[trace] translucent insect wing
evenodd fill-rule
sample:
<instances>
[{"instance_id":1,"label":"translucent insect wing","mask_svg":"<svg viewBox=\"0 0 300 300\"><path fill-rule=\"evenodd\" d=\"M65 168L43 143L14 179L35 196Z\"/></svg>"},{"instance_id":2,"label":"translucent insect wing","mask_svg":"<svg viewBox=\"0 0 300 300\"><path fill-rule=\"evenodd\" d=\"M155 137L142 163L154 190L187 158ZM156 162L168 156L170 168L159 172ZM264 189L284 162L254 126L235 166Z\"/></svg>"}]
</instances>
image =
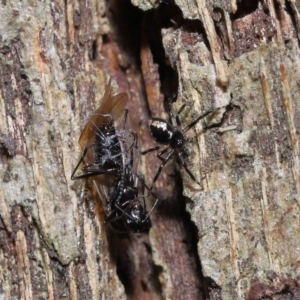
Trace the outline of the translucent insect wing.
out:
<instances>
[{"instance_id":1,"label":"translucent insect wing","mask_svg":"<svg viewBox=\"0 0 300 300\"><path fill-rule=\"evenodd\" d=\"M102 203L104 207L106 215L109 215L111 212L110 202L109 191L109 187L113 186L114 183L117 177L109 175L105 174L106 175L99 175L94 177L93 182L93 194L98 196L99 199Z\"/></svg>"},{"instance_id":2,"label":"translucent insect wing","mask_svg":"<svg viewBox=\"0 0 300 300\"><path fill-rule=\"evenodd\" d=\"M112 126L114 126L114 122L122 116L126 107L128 100L128 96L125 92L114 96L112 96L111 79L106 86L106 90L104 95L100 106L93 114L89 119L82 132L79 139L79 143L82 151L94 143L95 135L99 127L103 124L112 121ZM92 163L94 159L92 151L88 151L85 160L86 163ZM110 119L107 115L111 115Z\"/></svg>"},{"instance_id":3,"label":"translucent insect wing","mask_svg":"<svg viewBox=\"0 0 300 300\"><path fill-rule=\"evenodd\" d=\"M116 120L120 118L123 114L125 109L128 102L128 97L127 93L122 93L112 96L112 94L111 79L106 86L106 91L101 102L101 104L99 108L93 113L96 114L110 114L114 120Z\"/></svg>"},{"instance_id":4,"label":"translucent insect wing","mask_svg":"<svg viewBox=\"0 0 300 300\"><path fill-rule=\"evenodd\" d=\"M114 96L112 96L106 99L103 99L101 106L97 109L95 113L98 113L98 109L100 114L110 114L114 120L116 120L120 118L124 113L124 111L128 102L128 97L127 93L121 93Z\"/></svg>"}]
</instances>

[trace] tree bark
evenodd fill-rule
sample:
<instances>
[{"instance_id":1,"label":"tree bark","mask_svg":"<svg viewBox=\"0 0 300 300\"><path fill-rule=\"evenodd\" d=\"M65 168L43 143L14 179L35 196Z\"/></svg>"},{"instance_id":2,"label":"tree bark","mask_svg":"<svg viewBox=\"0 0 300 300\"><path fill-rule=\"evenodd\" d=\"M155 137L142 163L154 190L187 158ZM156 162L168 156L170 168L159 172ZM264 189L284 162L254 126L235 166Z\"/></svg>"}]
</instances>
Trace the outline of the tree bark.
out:
<instances>
[{"instance_id":1,"label":"tree bark","mask_svg":"<svg viewBox=\"0 0 300 300\"><path fill-rule=\"evenodd\" d=\"M300 68L299 51L300 21L297 1L202 1L115 1L1 1L0 78L1 82L0 133L0 229L0 294L3 299L175 299L300 299L299 231L300 177L299 156L300 104L299 72ZM153 190L160 200L151 215L152 227L148 233L119 235L104 224L104 212L99 200L92 194L90 180L71 181L71 174L81 154L78 139L87 119L99 105L109 76L112 80L115 93L126 92L130 95L129 109L131 125L139 135L140 151L156 145L149 134L147 123L149 116L167 119L166 104L172 102L172 110L176 115L183 103L187 105L179 116L183 127L211 108L213 112L188 131L184 159L195 177L194 182L174 157L164 168ZM161 162L153 152L141 157L140 171L150 186ZM153 203L151 199L146 202L149 209Z\"/></svg>"}]
</instances>

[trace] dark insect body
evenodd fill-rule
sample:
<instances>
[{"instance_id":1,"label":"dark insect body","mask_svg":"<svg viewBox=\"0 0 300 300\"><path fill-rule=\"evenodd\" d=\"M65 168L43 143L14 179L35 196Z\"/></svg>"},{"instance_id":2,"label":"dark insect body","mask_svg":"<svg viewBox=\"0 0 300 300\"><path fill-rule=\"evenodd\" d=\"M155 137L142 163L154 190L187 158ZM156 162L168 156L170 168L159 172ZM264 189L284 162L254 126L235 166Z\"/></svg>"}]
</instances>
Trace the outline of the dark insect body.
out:
<instances>
[{"instance_id":1,"label":"dark insect body","mask_svg":"<svg viewBox=\"0 0 300 300\"><path fill-rule=\"evenodd\" d=\"M157 153L157 158L162 162L157 171L154 177L152 184L150 188L152 190L154 184L157 180L163 168L172 157L176 154L181 164L184 168L192 180L196 182L195 177L189 169L184 159L184 151L183 147L187 140L186 136L186 132L192 128L202 119L212 112L212 110L209 110L198 117L188 125L184 128L182 128L179 116L187 104L183 104L174 118L172 111L170 109L169 111L171 122L171 124L165 120L160 118L151 118L148 123L149 129L153 139L155 142L166 147ZM142 154L146 154L153 151L158 151L162 146L157 146L142 152Z\"/></svg>"},{"instance_id":2,"label":"dark insect body","mask_svg":"<svg viewBox=\"0 0 300 300\"><path fill-rule=\"evenodd\" d=\"M149 213L147 213L144 195L139 195L139 190L134 182L135 175L132 171L131 174L125 174L125 181L122 187L120 187L120 181L116 181L111 188L111 205L114 209L110 213L106 220L106 223L109 223L114 230L118 232L124 232L128 231L137 232L142 232L146 230L150 227L150 221L149 216L153 209L156 204L154 205ZM115 192L119 189L121 189L120 196L117 201L117 193ZM145 188L148 189L144 183L143 183Z\"/></svg>"},{"instance_id":3,"label":"dark insect body","mask_svg":"<svg viewBox=\"0 0 300 300\"><path fill-rule=\"evenodd\" d=\"M73 180L107 173L108 174L119 173L122 166L122 153L120 140L128 138L135 139L134 133L132 131L124 129L127 121L127 111L125 108L128 101L128 97L126 93L122 93L112 97L111 85L110 81L106 87L106 91L100 106L89 119L80 136L79 141L83 154L72 175ZM125 115L122 127L117 134L115 126L115 122L120 119L125 111ZM83 174L75 177L75 173L82 162L84 162Z\"/></svg>"},{"instance_id":4,"label":"dark insect body","mask_svg":"<svg viewBox=\"0 0 300 300\"><path fill-rule=\"evenodd\" d=\"M101 105L93 114L88 121L81 134L79 141L80 146L83 152L82 156L72 174L71 179L73 180L92 177L94 187L105 208L107 217L105 222L110 224L112 228L120 232L128 232L126 231L140 232L149 228L150 224L149 216L157 202L157 198L149 214L147 213L144 196L140 196L137 184L140 180L144 189L148 189L153 197L154 195L140 178L135 171L136 166L134 153L137 147L137 136L135 132L127 128L128 112L125 108L129 98L125 92L112 97L111 86L109 81ZM75 175L81 163L83 163L83 173L79 175ZM125 118L120 125L120 119L123 113Z\"/></svg>"}]
</instances>

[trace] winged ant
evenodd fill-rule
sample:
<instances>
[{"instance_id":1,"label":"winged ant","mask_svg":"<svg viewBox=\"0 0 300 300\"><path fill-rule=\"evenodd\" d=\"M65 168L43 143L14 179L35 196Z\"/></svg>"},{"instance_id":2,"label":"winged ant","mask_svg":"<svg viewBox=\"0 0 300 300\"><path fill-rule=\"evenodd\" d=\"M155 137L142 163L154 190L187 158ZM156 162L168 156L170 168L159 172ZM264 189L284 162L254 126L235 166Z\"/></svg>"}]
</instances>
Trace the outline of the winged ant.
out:
<instances>
[{"instance_id":1,"label":"winged ant","mask_svg":"<svg viewBox=\"0 0 300 300\"><path fill-rule=\"evenodd\" d=\"M143 155L153 151L157 151L163 147L164 147L161 151L157 152L157 158L162 162L158 169L154 177L152 184L150 188L152 190L153 186L157 180L163 168L172 157L176 154L181 164L190 177L193 181L197 182L195 177L189 169L184 159L184 145L187 140L186 133L198 123L202 119L212 112L213 110L211 109L199 116L189 124L183 128L179 117L182 112L186 106L185 102L174 116L170 108L169 111L171 124L165 120L160 118L150 118L148 122L149 130L154 141L160 145L141 152Z\"/></svg>"},{"instance_id":2,"label":"winged ant","mask_svg":"<svg viewBox=\"0 0 300 300\"><path fill-rule=\"evenodd\" d=\"M107 217L105 222L110 224L112 228L120 232L124 232L128 231L139 232L146 230L150 225L149 216L156 205L158 200L135 170L137 166L134 151L137 147L137 134L132 130L126 127L128 119L128 112L125 108L128 101L128 97L126 92L112 96L111 81L106 85L106 91L100 106L92 115L85 126L80 136L79 143L83 153L71 176L72 180L92 177L94 187L105 207ZM147 213L144 195L139 195L138 182L156 198L155 202L149 213ZM82 162L84 166L80 175L75 175ZM123 113L124 117L121 127L117 124Z\"/></svg>"}]
</instances>

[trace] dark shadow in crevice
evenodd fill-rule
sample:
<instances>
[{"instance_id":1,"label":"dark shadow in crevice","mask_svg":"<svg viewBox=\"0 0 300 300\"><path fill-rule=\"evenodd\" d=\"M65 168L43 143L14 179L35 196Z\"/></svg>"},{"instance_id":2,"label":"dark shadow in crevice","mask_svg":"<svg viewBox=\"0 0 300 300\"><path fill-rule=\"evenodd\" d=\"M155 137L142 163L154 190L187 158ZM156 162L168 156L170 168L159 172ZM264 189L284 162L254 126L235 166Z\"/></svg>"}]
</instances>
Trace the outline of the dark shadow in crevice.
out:
<instances>
[{"instance_id":1,"label":"dark shadow in crevice","mask_svg":"<svg viewBox=\"0 0 300 300\"><path fill-rule=\"evenodd\" d=\"M166 56L162 41L162 35L161 31L163 27L172 26L172 24L170 21L170 10L164 17L164 7L162 8L159 7L158 9L146 12L145 12L143 20L143 34L146 38L149 47L153 56L153 62L158 66L158 70L161 84L161 91L163 94L165 100L172 99L177 92L178 84L178 78L176 73L173 68L172 68L168 59ZM170 4L168 7L172 7Z\"/></svg>"},{"instance_id":2,"label":"dark shadow in crevice","mask_svg":"<svg viewBox=\"0 0 300 300\"><path fill-rule=\"evenodd\" d=\"M152 252L148 236L148 232L136 234L132 233L119 234L111 230L107 224L107 235L109 247L109 251L112 259L116 264L118 277L124 286L128 299L137 299L137 297L143 298L155 294L160 295L162 290L158 279L159 275L159 270L154 264L152 257ZM141 36L143 20L146 13L131 4L129 0L121 1L111 0L108 4L108 11L107 16L110 22L111 31L103 37L103 45L108 53L115 51L114 47L120 48L116 53L124 54L124 57L117 57L118 61L117 63L120 67L120 71L126 73L127 69L131 72L141 73Z\"/></svg>"},{"instance_id":3,"label":"dark shadow in crevice","mask_svg":"<svg viewBox=\"0 0 300 300\"><path fill-rule=\"evenodd\" d=\"M188 34L195 33L197 40L202 39L209 46L206 38L204 29L200 21L188 20L184 20L181 11L174 3L174 1L165 1L156 9L144 12L132 5L129 0L123 1L112 0L109 5L113 32L105 37L104 44L114 41L129 58L128 65L134 66L136 71L141 73L141 50L142 34L146 35L148 45L153 56L154 63L158 65L158 69L161 85L161 90L167 103L172 102L177 98L178 84L178 74L172 67L165 53L162 41L162 30L175 30L180 27ZM159 282L159 276L162 271L161 267L155 265L152 259L152 250L148 239L147 234L132 234L132 233L121 235L108 231L109 249L112 257L116 263L118 275L125 288L128 298L134 298L138 292L148 293L149 288L153 290L158 294L161 294L162 288ZM196 265L192 267L198 275L200 286L203 279L201 271L201 266L197 251L197 245L198 239L194 224L192 223L189 215L186 211L185 204L185 199L182 195L182 181L180 175L176 172L173 179L176 181L176 190L170 198L165 201L161 201L155 209L157 214L164 218L169 218L176 219L183 224L185 234L182 241L186 246L187 251ZM139 271L135 269L140 262L136 262L138 254L140 259L147 261L149 270L147 280L152 282L147 282L143 279L143 275L137 275Z\"/></svg>"},{"instance_id":4,"label":"dark shadow in crevice","mask_svg":"<svg viewBox=\"0 0 300 300\"><path fill-rule=\"evenodd\" d=\"M153 55L154 63L158 64L161 84L161 91L164 96L166 109L170 103L174 102L177 98L178 86L178 76L177 71L173 69L166 55L162 42L162 37L161 30L167 30L174 31L179 28L186 33L187 40L194 32L197 37L197 42L204 41L209 49L209 45L202 23L198 20L184 20L182 13L178 7L171 0L166 3L162 3L158 9L146 13L144 24L148 24L148 28L144 27L144 32L147 36L150 48ZM197 251L197 245L198 239L194 224L191 222L190 215L186 212L185 199L182 194L183 190L181 177L177 169L174 174L169 174L170 179L175 182L175 187L171 196L166 199L162 199L156 208L156 214L162 218L176 220L183 223L185 235L183 243L186 244L186 249L195 262L194 269L198 275L200 285L202 281L201 263ZM152 25L157 23L157 26Z\"/></svg>"},{"instance_id":5,"label":"dark shadow in crevice","mask_svg":"<svg viewBox=\"0 0 300 300\"><path fill-rule=\"evenodd\" d=\"M298 38L298 42L299 44L299 40L300 32L298 32L297 19L297 14L298 12L294 10L290 2L288 0L285 6L285 11L290 15L294 30L293 33L290 34L294 36L284 36L283 34L283 38L286 44L287 43L291 40L291 37L296 38ZM275 2L276 8L277 6L279 7L275 10L278 12L280 11L280 8L279 3ZM280 14L278 13L278 18L280 21L281 17Z\"/></svg>"},{"instance_id":6,"label":"dark shadow in crevice","mask_svg":"<svg viewBox=\"0 0 300 300\"><path fill-rule=\"evenodd\" d=\"M104 42L111 42L112 34L116 40L115 41L122 50L128 56L126 57L130 60L128 64L132 64L139 69L141 64L140 56L141 34L140 35L143 15L143 12L138 8L134 6L127 0L120 1L114 0L110 0L108 3L108 11L109 9L108 17L110 20L110 27L112 28L112 32L107 35Z\"/></svg>"},{"instance_id":7,"label":"dark shadow in crevice","mask_svg":"<svg viewBox=\"0 0 300 300\"><path fill-rule=\"evenodd\" d=\"M242 18L252 13L258 9L259 0L254 0L250 1L245 1L237 2L237 11L233 14L231 16L233 21L237 19Z\"/></svg>"},{"instance_id":8,"label":"dark shadow in crevice","mask_svg":"<svg viewBox=\"0 0 300 300\"><path fill-rule=\"evenodd\" d=\"M128 299L135 298L142 295L142 293L147 294L151 294L155 293L160 295L163 292L158 278L161 271L154 263L152 260L152 250L147 237L148 232L142 233L134 234L136 233L119 234L108 229L108 241L110 254L117 267L117 274L125 289ZM140 270L134 267L139 267L136 261L137 257L137 251L141 251L143 255L138 255L138 259L147 264L147 270L143 270L148 274L139 274Z\"/></svg>"}]
</instances>

